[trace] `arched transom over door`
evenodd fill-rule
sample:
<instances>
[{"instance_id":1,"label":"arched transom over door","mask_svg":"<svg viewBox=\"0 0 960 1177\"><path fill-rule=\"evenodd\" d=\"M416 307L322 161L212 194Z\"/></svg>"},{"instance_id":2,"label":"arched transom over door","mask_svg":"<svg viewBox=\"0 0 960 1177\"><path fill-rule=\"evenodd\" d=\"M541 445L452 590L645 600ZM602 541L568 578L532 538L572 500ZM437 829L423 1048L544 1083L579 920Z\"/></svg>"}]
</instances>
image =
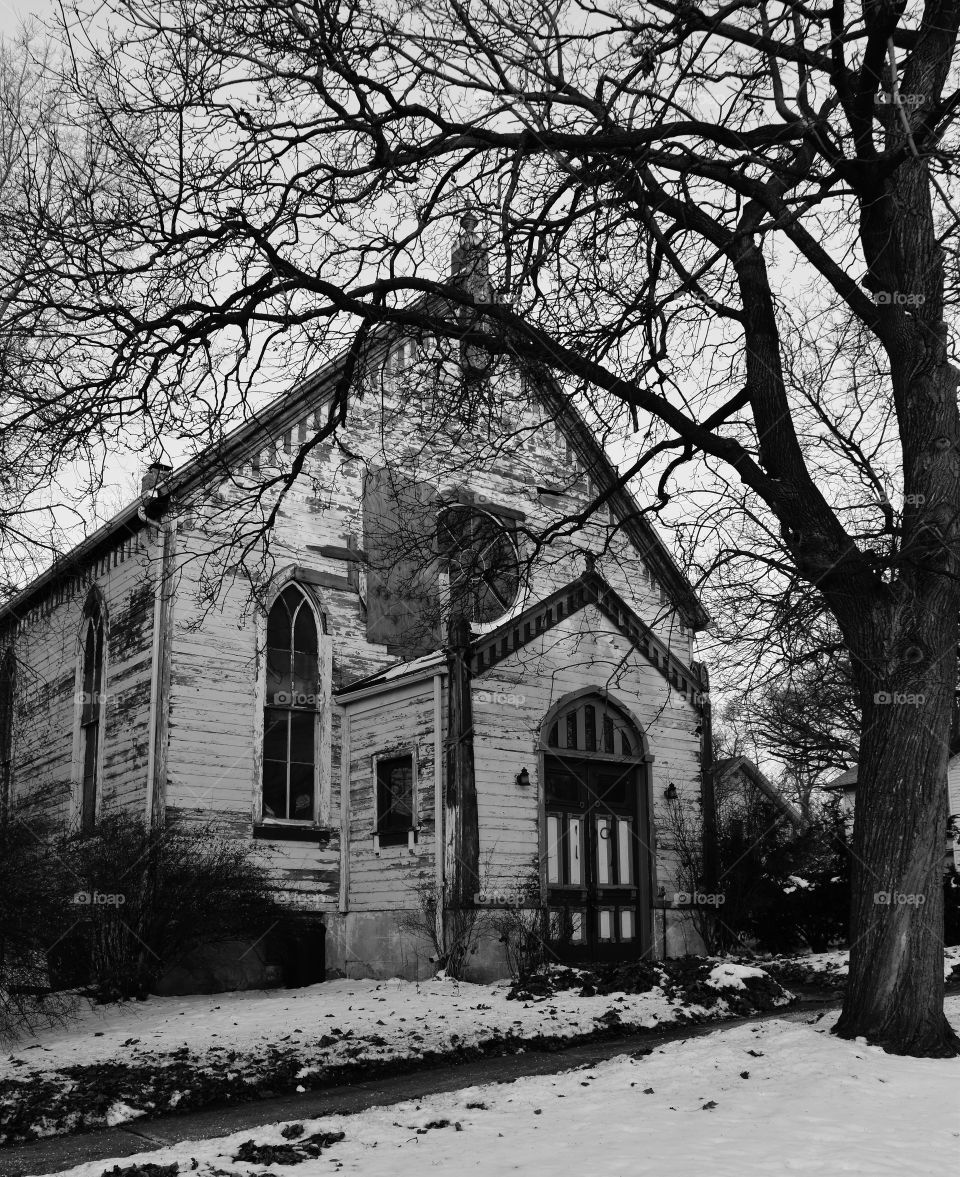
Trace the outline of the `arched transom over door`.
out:
<instances>
[{"instance_id":1,"label":"arched transom over door","mask_svg":"<svg viewBox=\"0 0 960 1177\"><path fill-rule=\"evenodd\" d=\"M547 935L552 952L561 960L629 959L646 953L651 943L652 865L647 770L642 733L621 710L600 694L577 697L548 717L543 727L545 880L548 915Z\"/></svg>"}]
</instances>

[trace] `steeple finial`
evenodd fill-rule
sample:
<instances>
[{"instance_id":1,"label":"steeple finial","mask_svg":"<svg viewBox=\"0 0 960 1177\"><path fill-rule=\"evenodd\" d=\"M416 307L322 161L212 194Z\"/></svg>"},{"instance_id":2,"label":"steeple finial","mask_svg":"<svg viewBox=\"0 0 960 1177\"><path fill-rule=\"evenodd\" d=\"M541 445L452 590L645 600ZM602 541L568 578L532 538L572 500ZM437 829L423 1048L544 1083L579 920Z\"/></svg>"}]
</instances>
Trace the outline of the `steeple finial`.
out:
<instances>
[{"instance_id":1,"label":"steeple finial","mask_svg":"<svg viewBox=\"0 0 960 1177\"><path fill-rule=\"evenodd\" d=\"M450 279L467 291L479 302L490 302L492 293L489 276L488 254L476 231L480 224L480 220L468 204L460 219L460 231L457 244L451 252Z\"/></svg>"}]
</instances>

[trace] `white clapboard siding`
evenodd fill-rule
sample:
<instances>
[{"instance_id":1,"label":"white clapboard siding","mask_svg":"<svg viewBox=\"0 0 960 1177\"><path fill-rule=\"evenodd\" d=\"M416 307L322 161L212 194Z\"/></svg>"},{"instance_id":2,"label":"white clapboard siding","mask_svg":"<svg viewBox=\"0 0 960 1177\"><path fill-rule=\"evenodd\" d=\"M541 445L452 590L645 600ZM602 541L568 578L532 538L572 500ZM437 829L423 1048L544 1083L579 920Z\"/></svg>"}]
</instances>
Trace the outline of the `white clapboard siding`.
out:
<instances>
[{"instance_id":1,"label":"white clapboard siding","mask_svg":"<svg viewBox=\"0 0 960 1177\"><path fill-rule=\"evenodd\" d=\"M434 798L435 792L433 684L430 680L350 705L350 826L349 909L359 911L408 909L416 906L415 888L422 877L432 877L434 868ZM405 846L382 847L379 856L374 851L375 800L374 757L414 750L417 755L417 820L421 827L414 854Z\"/></svg>"},{"instance_id":2,"label":"white clapboard siding","mask_svg":"<svg viewBox=\"0 0 960 1177\"><path fill-rule=\"evenodd\" d=\"M653 763L649 766L656 845L656 876L658 884L674 890L677 860L659 833L665 817L664 790L672 781L683 797L697 798L700 790L698 714L689 701L670 687L661 675L598 610L591 606L572 616L473 681L473 701L476 767L482 853L493 854L493 861L536 854L540 790L538 780L540 726L545 715L560 699L573 692L602 688L631 715L644 734ZM597 671L593 652L601 650L613 657L621 672L609 683ZM532 785L525 789L515 783L516 774L525 766L531 775ZM506 867L496 866L500 876Z\"/></svg>"}]
</instances>

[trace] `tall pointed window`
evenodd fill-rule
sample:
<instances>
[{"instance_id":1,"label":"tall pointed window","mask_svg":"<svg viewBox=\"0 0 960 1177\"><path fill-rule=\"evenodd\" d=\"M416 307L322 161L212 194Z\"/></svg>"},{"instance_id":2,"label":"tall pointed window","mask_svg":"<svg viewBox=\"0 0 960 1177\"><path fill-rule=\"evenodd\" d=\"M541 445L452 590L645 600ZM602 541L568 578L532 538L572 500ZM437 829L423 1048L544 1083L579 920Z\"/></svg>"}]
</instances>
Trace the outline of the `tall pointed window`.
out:
<instances>
[{"instance_id":1,"label":"tall pointed window","mask_svg":"<svg viewBox=\"0 0 960 1177\"><path fill-rule=\"evenodd\" d=\"M85 607L81 635L81 655L80 736L79 760L81 775L80 827L83 832L91 832L95 826L99 783L102 736L104 651L105 639L105 623L101 605L98 597L92 594Z\"/></svg>"},{"instance_id":2,"label":"tall pointed window","mask_svg":"<svg viewBox=\"0 0 960 1177\"><path fill-rule=\"evenodd\" d=\"M0 661L0 825L7 820L9 813L11 789L12 737L15 690L15 659L12 649L7 649Z\"/></svg>"},{"instance_id":3,"label":"tall pointed window","mask_svg":"<svg viewBox=\"0 0 960 1177\"><path fill-rule=\"evenodd\" d=\"M302 589L291 583L277 598L268 615L263 754L262 815L264 819L304 822L314 822L316 815L316 794L318 727L322 698L320 682L318 629L316 617Z\"/></svg>"}]
</instances>

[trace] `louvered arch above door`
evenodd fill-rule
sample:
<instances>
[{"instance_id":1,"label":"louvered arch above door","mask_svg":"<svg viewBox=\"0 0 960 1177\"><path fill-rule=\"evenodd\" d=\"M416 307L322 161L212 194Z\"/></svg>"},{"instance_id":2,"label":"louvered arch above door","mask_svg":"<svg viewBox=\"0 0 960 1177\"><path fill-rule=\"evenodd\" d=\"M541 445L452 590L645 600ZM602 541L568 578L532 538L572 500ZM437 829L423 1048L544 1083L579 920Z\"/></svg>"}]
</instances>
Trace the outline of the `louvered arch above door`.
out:
<instances>
[{"instance_id":1,"label":"louvered arch above door","mask_svg":"<svg viewBox=\"0 0 960 1177\"><path fill-rule=\"evenodd\" d=\"M625 714L603 694L591 693L574 697L545 723L541 747L546 751L575 754L590 753L641 760L646 759L642 738L635 726Z\"/></svg>"}]
</instances>

